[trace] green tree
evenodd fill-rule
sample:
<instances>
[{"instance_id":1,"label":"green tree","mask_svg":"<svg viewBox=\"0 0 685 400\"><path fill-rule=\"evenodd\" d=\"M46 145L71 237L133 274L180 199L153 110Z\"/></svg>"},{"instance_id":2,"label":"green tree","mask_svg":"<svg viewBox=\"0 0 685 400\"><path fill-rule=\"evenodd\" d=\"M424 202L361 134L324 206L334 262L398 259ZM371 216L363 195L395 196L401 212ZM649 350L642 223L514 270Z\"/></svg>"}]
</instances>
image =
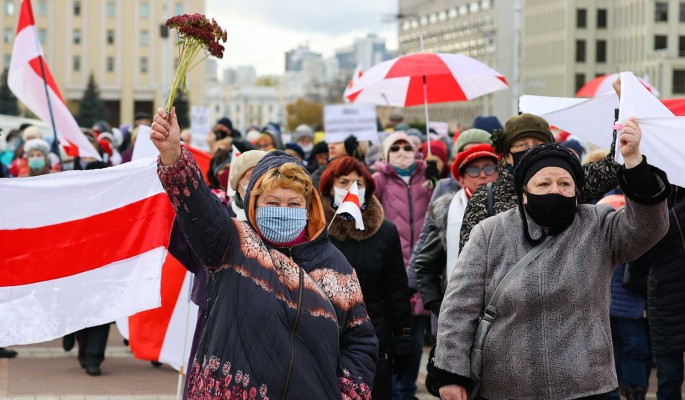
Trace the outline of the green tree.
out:
<instances>
[{"instance_id":1,"label":"green tree","mask_svg":"<svg viewBox=\"0 0 685 400\"><path fill-rule=\"evenodd\" d=\"M8 69L6 68L0 77L0 114L15 116L18 116L20 112L18 103L17 99L12 92L9 87L7 83L8 75Z\"/></svg>"},{"instance_id":2,"label":"green tree","mask_svg":"<svg viewBox=\"0 0 685 400\"><path fill-rule=\"evenodd\" d=\"M107 120L108 114L104 101L100 97L100 92L98 86L95 81L93 74L91 72L88 82L87 87L79 104L79 112L76 118L78 124L83 127L92 127L95 122L102 120Z\"/></svg>"},{"instance_id":3,"label":"green tree","mask_svg":"<svg viewBox=\"0 0 685 400\"><path fill-rule=\"evenodd\" d=\"M306 124L310 126L323 126L323 105L318 103L311 102L301 98L294 103L287 104L287 126L289 131L294 131L296 127L302 124Z\"/></svg>"},{"instance_id":4,"label":"green tree","mask_svg":"<svg viewBox=\"0 0 685 400\"><path fill-rule=\"evenodd\" d=\"M174 102L174 105L176 109L176 113L179 125L183 129L190 127L190 104L188 94L181 91L181 89L178 89Z\"/></svg>"}]
</instances>

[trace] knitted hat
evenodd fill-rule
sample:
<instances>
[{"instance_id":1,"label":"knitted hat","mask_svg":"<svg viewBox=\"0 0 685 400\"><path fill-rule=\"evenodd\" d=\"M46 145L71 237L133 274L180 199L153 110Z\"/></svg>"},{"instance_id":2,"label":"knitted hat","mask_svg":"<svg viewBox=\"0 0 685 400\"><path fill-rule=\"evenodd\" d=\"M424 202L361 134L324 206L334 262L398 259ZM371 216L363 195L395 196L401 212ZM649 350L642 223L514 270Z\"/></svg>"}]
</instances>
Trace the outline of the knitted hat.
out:
<instances>
[{"instance_id":1,"label":"knitted hat","mask_svg":"<svg viewBox=\"0 0 685 400\"><path fill-rule=\"evenodd\" d=\"M21 136L24 141L28 141L32 139L38 139L42 138L42 134L39 128L38 128L34 126L29 126L23 130Z\"/></svg>"},{"instance_id":2,"label":"knitted hat","mask_svg":"<svg viewBox=\"0 0 685 400\"><path fill-rule=\"evenodd\" d=\"M296 142L300 140L300 139L304 137L308 137L312 139L313 140L314 138L314 134L313 129L309 126L305 124L300 124L302 125L297 126L293 135L293 141Z\"/></svg>"},{"instance_id":3,"label":"knitted hat","mask_svg":"<svg viewBox=\"0 0 685 400\"><path fill-rule=\"evenodd\" d=\"M232 190L237 191L239 183L247 170L255 166L267 152L259 150L251 150L246 152L242 153L233 160L231 166L229 173L229 185Z\"/></svg>"},{"instance_id":4,"label":"knitted hat","mask_svg":"<svg viewBox=\"0 0 685 400\"><path fill-rule=\"evenodd\" d=\"M27 154L32 150L36 150L41 151L44 155L48 155L50 151L50 147L48 143L43 139L28 139L24 144L24 153Z\"/></svg>"},{"instance_id":5,"label":"knitted hat","mask_svg":"<svg viewBox=\"0 0 685 400\"><path fill-rule=\"evenodd\" d=\"M494 147L498 154L505 155L510 153L511 146L516 140L527 137L535 138L545 143L554 143L554 138L547 121L540 117L529 113L525 113L511 118L505 123L504 131L497 131L492 138Z\"/></svg>"},{"instance_id":6,"label":"knitted hat","mask_svg":"<svg viewBox=\"0 0 685 400\"><path fill-rule=\"evenodd\" d=\"M560 143L561 146L572 150L577 154L579 158L582 158L582 156L585 152L585 151L581 144L577 141L573 139L570 139Z\"/></svg>"},{"instance_id":7,"label":"knitted hat","mask_svg":"<svg viewBox=\"0 0 685 400\"><path fill-rule=\"evenodd\" d=\"M312 151L311 156L312 158L317 155L320 154L327 153L329 152L328 145L325 141L321 141L315 145Z\"/></svg>"},{"instance_id":8,"label":"knitted hat","mask_svg":"<svg viewBox=\"0 0 685 400\"><path fill-rule=\"evenodd\" d=\"M514 171L514 188L519 199L521 199L523 189L530 179L540 170L546 167L559 167L567 170L572 177L578 190L581 191L585 184L585 174L578 158L569 150L557 144L550 143L535 147L526 152L518 163Z\"/></svg>"},{"instance_id":9,"label":"knitted hat","mask_svg":"<svg viewBox=\"0 0 685 400\"><path fill-rule=\"evenodd\" d=\"M431 140L430 143L431 149L431 153L436 156L440 158L443 162L446 167L448 163L448 154L447 147L443 141L437 140ZM427 143L423 143L420 148L421 153L423 154L423 158L426 159L428 153L428 148Z\"/></svg>"},{"instance_id":10,"label":"knitted hat","mask_svg":"<svg viewBox=\"0 0 685 400\"><path fill-rule=\"evenodd\" d=\"M399 141L403 140L410 144L416 152L416 148L409 135L402 131L397 131L388 135L383 142L383 159L388 161L388 156L390 147L395 143Z\"/></svg>"},{"instance_id":11,"label":"knitted hat","mask_svg":"<svg viewBox=\"0 0 685 400\"><path fill-rule=\"evenodd\" d=\"M491 158L496 164L499 160L499 156L495 152L493 147L488 144L479 144L472 147L465 151L460 152L452 165L452 173L455 179L458 179L461 175L461 171L471 162L480 158Z\"/></svg>"},{"instance_id":12,"label":"knitted hat","mask_svg":"<svg viewBox=\"0 0 685 400\"><path fill-rule=\"evenodd\" d=\"M479 116L475 118L471 128L480 129L486 131L491 134L493 134L495 129L502 129L501 122L494 116Z\"/></svg>"},{"instance_id":13,"label":"knitted hat","mask_svg":"<svg viewBox=\"0 0 685 400\"><path fill-rule=\"evenodd\" d=\"M460 134L457 140L456 149L458 153L464 151L464 147L469 144L477 143L480 144L487 144L492 145L491 134L487 131L481 129L475 128L471 128L460 133Z\"/></svg>"},{"instance_id":14,"label":"knitted hat","mask_svg":"<svg viewBox=\"0 0 685 400\"><path fill-rule=\"evenodd\" d=\"M301 146L297 145L299 144L294 143L290 142L292 143L287 143L285 146L285 150L291 150L298 154L302 160L303 158L304 160L305 156L304 151Z\"/></svg>"}]
</instances>

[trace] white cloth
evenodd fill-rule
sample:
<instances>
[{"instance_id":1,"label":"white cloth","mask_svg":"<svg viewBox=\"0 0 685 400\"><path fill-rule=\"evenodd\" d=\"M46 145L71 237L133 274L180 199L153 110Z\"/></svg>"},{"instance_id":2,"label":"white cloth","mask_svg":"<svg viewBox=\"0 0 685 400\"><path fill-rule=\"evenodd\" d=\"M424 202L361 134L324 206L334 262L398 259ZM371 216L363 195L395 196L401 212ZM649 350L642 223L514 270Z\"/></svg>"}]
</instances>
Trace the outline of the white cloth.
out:
<instances>
[{"instance_id":1,"label":"white cloth","mask_svg":"<svg viewBox=\"0 0 685 400\"><path fill-rule=\"evenodd\" d=\"M450 204L447 217L448 219L446 233L446 251L447 255L446 272L445 277L447 282L449 282L456 264L459 252L460 231L468 200L465 190L461 188L454 196Z\"/></svg>"}]
</instances>

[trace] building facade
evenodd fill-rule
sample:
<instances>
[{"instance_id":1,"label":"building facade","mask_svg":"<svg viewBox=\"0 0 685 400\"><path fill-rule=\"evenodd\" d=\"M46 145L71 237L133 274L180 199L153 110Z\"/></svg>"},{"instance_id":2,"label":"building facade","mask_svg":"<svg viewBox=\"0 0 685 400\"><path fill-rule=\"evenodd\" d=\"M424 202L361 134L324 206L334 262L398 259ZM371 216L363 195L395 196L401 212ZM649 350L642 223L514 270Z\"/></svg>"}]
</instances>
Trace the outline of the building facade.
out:
<instances>
[{"instance_id":1,"label":"building facade","mask_svg":"<svg viewBox=\"0 0 685 400\"><path fill-rule=\"evenodd\" d=\"M166 38L162 37L162 25L170 16L187 13L204 12L204 0L33 0L32 5L39 38L47 61L55 80L74 115L92 72L108 109L110 123L117 124L133 122L134 113L140 111L153 112L166 101L177 62L175 32L171 31ZM2 68L8 68L11 57L14 33L16 29L21 0L0 0L0 27L4 36L2 46ZM191 104L204 104L204 88L207 71L204 65L199 65L188 75L188 93Z\"/></svg>"},{"instance_id":2,"label":"building facade","mask_svg":"<svg viewBox=\"0 0 685 400\"><path fill-rule=\"evenodd\" d=\"M577 90L594 77L621 71L632 71L635 75L646 79L660 91L662 98L685 96L685 0L624 0L620 1L604 0L525 0L522 38L521 81L526 93L555 96L573 96Z\"/></svg>"}]
</instances>

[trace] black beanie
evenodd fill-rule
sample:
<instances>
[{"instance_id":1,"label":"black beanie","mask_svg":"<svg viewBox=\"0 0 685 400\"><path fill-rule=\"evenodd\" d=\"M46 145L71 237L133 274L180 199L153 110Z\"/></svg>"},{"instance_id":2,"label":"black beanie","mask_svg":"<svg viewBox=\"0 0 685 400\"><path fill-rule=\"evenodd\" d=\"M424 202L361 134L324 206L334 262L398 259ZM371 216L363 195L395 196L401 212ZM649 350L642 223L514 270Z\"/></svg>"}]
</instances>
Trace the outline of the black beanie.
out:
<instances>
[{"instance_id":1,"label":"black beanie","mask_svg":"<svg viewBox=\"0 0 685 400\"><path fill-rule=\"evenodd\" d=\"M585 174L578 158L568 149L554 143L552 144L545 144L531 149L524 154L514 170L514 184L516 193L520 200L524 187L533 175L543 168L552 166L562 168L568 171L571 175L574 181L578 191L582 190L585 184Z\"/></svg>"}]
</instances>

